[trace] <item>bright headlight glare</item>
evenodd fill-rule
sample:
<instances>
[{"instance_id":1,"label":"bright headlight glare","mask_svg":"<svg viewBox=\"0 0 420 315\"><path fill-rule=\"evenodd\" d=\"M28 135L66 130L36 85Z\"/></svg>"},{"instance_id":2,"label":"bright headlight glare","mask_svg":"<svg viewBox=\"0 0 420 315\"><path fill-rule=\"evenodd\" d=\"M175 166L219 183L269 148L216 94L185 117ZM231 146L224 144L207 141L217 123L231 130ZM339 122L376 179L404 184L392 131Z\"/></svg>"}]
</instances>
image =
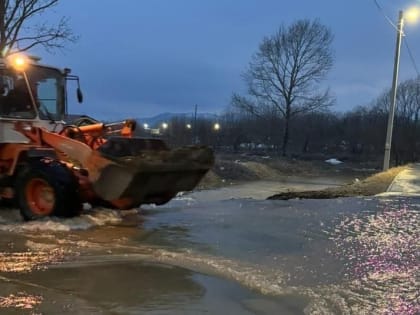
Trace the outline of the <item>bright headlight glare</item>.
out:
<instances>
[{"instance_id":1,"label":"bright headlight glare","mask_svg":"<svg viewBox=\"0 0 420 315\"><path fill-rule=\"evenodd\" d=\"M17 70L23 70L27 67L28 63L27 59L25 56L21 55L13 55L9 57L9 63Z\"/></svg>"}]
</instances>

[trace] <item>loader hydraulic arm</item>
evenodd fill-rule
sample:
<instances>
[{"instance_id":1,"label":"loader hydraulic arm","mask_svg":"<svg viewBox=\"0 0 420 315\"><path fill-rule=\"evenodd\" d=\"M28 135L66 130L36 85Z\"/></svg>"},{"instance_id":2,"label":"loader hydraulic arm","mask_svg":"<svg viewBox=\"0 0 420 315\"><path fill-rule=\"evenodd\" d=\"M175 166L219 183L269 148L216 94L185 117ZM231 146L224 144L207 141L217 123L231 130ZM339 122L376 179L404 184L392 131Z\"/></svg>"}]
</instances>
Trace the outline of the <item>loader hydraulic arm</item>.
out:
<instances>
[{"instance_id":1,"label":"loader hydraulic arm","mask_svg":"<svg viewBox=\"0 0 420 315\"><path fill-rule=\"evenodd\" d=\"M125 120L125 121L106 124L102 123L97 123L83 126L69 125L65 127L59 134L74 139L78 140L86 144L90 147L95 150L96 149L106 142L105 136L118 135L124 137L131 138L133 135L136 126L136 122L133 120Z\"/></svg>"},{"instance_id":2,"label":"loader hydraulic arm","mask_svg":"<svg viewBox=\"0 0 420 315\"><path fill-rule=\"evenodd\" d=\"M99 152L92 149L89 145L74 139L56 133L50 132L43 128L31 126L20 122L16 122L15 129L20 132L28 138L35 144L42 146L47 146L51 147L64 156L66 156L68 161L77 161L80 166L81 167L88 170L88 174L89 180L93 183L99 178L101 170L107 166L113 163L113 162L101 156Z\"/></svg>"}]
</instances>

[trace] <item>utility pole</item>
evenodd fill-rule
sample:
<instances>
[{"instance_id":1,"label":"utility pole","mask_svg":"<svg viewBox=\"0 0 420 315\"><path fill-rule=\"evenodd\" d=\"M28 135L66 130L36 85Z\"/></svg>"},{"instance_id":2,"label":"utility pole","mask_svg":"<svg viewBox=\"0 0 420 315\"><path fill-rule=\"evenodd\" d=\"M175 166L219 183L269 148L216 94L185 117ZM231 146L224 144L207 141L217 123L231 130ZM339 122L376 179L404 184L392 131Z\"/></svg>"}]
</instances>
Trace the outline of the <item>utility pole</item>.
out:
<instances>
[{"instance_id":1,"label":"utility pole","mask_svg":"<svg viewBox=\"0 0 420 315\"><path fill-rule=\"evenodd\" d=\"M391 95L391 99L388 117L387 133L386 137L384 158L383 169L385 171L389 169L391 150L392 137L393 129L393 125L396 103L397 90L398 84L398 77L400 56L401 46L401 42L403 31L403 26L404 22L403 15L403 11L400 10L397 31L397 35L394 65L393 77Z\"/></svg>"},{"instance_id":2,"label":"utility pole","mask_svg":"<svg viewBox=\"0 0 420 315\"><path fill-rule=\"evenodd\" d=\"M193 127L193 144L197 144L197 112L198 106L199 105L195 104L194 114Z\"/></svg>"}]
</instances>

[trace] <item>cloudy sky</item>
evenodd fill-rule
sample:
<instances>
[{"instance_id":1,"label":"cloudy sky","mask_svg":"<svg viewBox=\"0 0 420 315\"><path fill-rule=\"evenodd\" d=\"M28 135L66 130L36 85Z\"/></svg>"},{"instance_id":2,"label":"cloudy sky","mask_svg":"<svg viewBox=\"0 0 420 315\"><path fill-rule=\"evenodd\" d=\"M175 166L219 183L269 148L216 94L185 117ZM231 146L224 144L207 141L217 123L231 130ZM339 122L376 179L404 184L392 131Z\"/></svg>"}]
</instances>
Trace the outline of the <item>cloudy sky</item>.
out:
<instances>
[{"instance_id":1,"label":"cloudy sky","mask_svg":"<svg viewBox=\"0 0 420 315\"><path fill-rule=\"evenodd\" d=\"M71 26L80 39L76 44L70 44L65 52L51 55L39 50L34 53L42 56L43 63L72 68L74 74L80 75L85 97L84 105L71 104L70 109L73 113L84 113L107 119L119 119L125 117L147 117L163 112L191 112L197 103L201 112L221 112L228 106L231 94L244 89L241 75L262 38L275 32L281 24L287 25L300 18L317 18L332 30L335 37L333 45L335 60L334 67L324 84L330 86L337 99L334 110L344 111L369 102L391 84L396 33L372 0L167 0L62 0L61 4L45 15L44 19L52 21L63 15L70 17ZM377 0L387 15L396 23L398 11L420 3L418 0ZM420 65L420 25L405 25L406 38L415 60ZM402 45L400 80L417 76L405 45Z\"/></svg>"}]
</instances>

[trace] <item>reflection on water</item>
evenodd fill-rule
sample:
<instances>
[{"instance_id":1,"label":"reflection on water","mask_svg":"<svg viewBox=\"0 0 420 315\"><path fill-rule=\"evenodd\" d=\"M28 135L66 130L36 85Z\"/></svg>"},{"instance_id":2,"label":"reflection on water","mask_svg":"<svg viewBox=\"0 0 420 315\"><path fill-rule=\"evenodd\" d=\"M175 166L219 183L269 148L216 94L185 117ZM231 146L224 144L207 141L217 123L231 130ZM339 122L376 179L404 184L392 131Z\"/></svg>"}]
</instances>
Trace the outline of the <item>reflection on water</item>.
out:
<instances>
[{"instance_id":1,"label":"reflection on water","mask_svg":"<svg viewBox=\"0 0 420 315\"><path fill-rule=\"evenodd\" d=\"M0 295L0 310L1 308L12 309L17 309L30 310L34 309L37 305L41 304L43 299L41 296L37 296L28 294L25 292L19 292L15 294L9 294L8 296L2 297ZM32 312L31 312L31 314L36 314Z\"/></svg>"},{"instance_id":2,"label":"reflection on water","mask_svg":"<svg viewBox=\"0 0 420 315\"><path fill-rule=\"evenodd\" d=\"M409 315L420 314L419 285L420 229L420 217L416 203L401 202L387 203L382 211L369 214L359 214L346 218L336 227L333 238L337 246L336 255L346 262L346 274L352 294L349 299L356 303L354 313L361 312L383 314L405 314Z\"/></svg>"},{"instance_id":3,"label":"reflection on water","mask_svg":"<svg viewBox=\"0 0 420 315\"><path fill-rule=\"evenodd\" d=\"M0 272L27 272L31 271L35 269L45 269L47 265L53 264L63 260L65 256L65 252L63 249L55 248L53 250L46 252L39 251L33 252L29 251L25 252L14 252L10 253L6 252L0 252Z\"/></svg>"}]
</instances>

